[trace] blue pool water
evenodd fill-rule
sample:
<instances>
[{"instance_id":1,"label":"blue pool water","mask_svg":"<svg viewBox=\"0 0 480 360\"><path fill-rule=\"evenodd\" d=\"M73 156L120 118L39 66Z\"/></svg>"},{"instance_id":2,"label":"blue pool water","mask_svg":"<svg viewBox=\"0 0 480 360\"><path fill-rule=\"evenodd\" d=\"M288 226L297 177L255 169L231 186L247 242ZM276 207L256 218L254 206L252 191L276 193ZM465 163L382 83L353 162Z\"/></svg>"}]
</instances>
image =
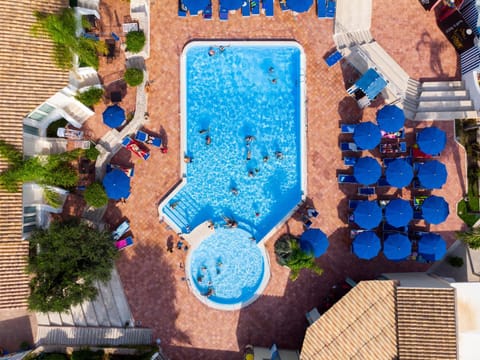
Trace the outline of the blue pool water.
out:
<instances>
[{"instance_id":1,"label":"blue pool water","mask_svg":"<svg viewBox=\"0 0 480 360\"><path fill-rule=\"evenodd\" d=\"M207 299L218 304L227 305L243 303L251 299L261 284L265 271L265 260L257 244L249 239L250 234L241 229L230 229L218 228L213 235L202 241L198 248L192 253L190 261L190 273L191 281L202 296L206 296L210 290L212 294Z\"/></svg>"},{"instance_id":2,"label":"blue pool water","mask_svg":"<svg viewBox=\"0 0 480 360\"><path fill-rule=\"evenodd\" d=\"M182 95L186 103L184 152L193 160L185 166L186 183L161 210L181 231L188 232L204 221L211 220L218 226L223 226L225 217L232 218L259 241L299 203L302 197L300 95L301 50L298 46L290 45L268 46L238 46L233 43L226 46L223 53L215 46L215 56L209 56L210 44L200 44L187 47L185 54L185 90ZM281 160L276 158L275 152L282 152ZM246 136L254 136L247 146ZM237 196L232 193L231 188L237 189ZM207 146L207 137L212 140Z\"/></svg>"}]
</instances>

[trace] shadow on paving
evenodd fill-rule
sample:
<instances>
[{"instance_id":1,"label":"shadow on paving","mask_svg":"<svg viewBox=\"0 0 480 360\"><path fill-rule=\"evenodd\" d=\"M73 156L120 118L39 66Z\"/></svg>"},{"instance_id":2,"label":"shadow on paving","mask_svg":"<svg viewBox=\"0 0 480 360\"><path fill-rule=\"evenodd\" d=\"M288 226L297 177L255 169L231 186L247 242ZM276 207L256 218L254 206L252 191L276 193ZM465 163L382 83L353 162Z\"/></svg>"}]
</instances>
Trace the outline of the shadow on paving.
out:
<instances>
[{"instance_id":1,"label":"shadow on paving","mask_svg":"<svg viewBox=\"0 0 480 360\"><path fill-rule=\"evenodd\" d=\"M160 246L150 243L145 245L137 234L135 245L127 251L122 253L121 257L117 260L117 269L120 274L131 311L135 316L136 326L159 330L159 334L164 348L167 354L171 352L168 345L176 342L191 343L189 336L177 328L175 323L178 316L175 303L176 293L176 273L165 257L165 252ZM140 298L135 292L135 288L148 289L148 298ZM156 323L154 319L158 318L155 312L162 312L161 323ZM137 266L142 263L141 267Z\"/></svg>"},{"instance_id":2,"label":"shadow on paving","mask_svg":"<svg viewBox=\"0 0 480 360\"><path fill-rule=\"evenodd\" d=\"M240 352L222 350L206 349L186 347L172 346L168 352L169 353L175 354L175 356L168 359L173 360L184 360L188 359L203 360L242 360L244 355Z\"/></svg>"},{"instance_id":3,"label":"shadow on paving","mask_svg":"<svg viewBox=\"0 0 480 360\"><path fill-rule=\"evenodd\" d=\"M26 311L11 310L15 313L10 313L10 310L0 310L0 347L9 352L15 352L20 350L20 346L22 342L27 342L31 346L34 341L32 331L32 325L29 317L26 313ZM18 315L14 314L18 312Z\"/></svg>"}]
</instances>

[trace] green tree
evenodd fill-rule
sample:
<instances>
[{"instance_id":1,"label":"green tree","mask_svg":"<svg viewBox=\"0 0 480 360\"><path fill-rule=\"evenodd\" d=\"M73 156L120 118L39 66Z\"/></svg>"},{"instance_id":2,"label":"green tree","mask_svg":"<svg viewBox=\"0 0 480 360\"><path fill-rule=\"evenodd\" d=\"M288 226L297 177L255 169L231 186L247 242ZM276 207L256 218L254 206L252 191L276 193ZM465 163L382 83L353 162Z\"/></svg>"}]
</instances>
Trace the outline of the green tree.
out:
<instances>
[{"instance_id":1,"label":"green tree","mask_svg":"<svg viewBox=\"0 0 480 360\"><path fill-rule=\"evenodd\" d=\"M466 244L469 248L474 249L479 249L480 247L480 228L476 227L475 228L471 228L468 230L464 232L457 232L457 237Z\"/></svg>"},{"instance_id":2,"label":"green tree","mask_svg":"<svg viewBox=\"0 0 480 360\"><path fill-rule=\"evenodd\" d=\"M84 64L98 69L98 57L97 53L105 50L105 44L89 39L81 37L77 38L76 33L77 21L72 8L65 8L59 13L49 13L35 12L36 21L31 29L34 36L47 36L52 40L54 47L54 60L57 66L62 69L71 69L73 66L74 54L77 54Z\"/></svg>"},{"instance_id":3,"label":"green tree","mask_svg":"<svg viewBox=\"0 0 480 360\"><path fill-rule=\"evenodd\" d=\"M293 282L297 279L302 269L308 269L322 276L323 271L315 262L315 258L313 254L305 252L301 249L299 244L298 239L286 233L277 240L274 246L277 262L282 265L289 267L291 271L290 278Z\"/></svg>"},{"instance_id":4,"label":"green tree","mask_svg":"<svg viewBox=\"0 0 480 360\"><path fill-rule=\"evenodd\" d=\"M0 140L0 156L6 159L10 166L0 174L0 186L10 192L17 192L22 182L35 182L42 185L46 185L57 186L67 188L76 185L78 181L78 175L75 169L71 166L71 161L79 157L83 150L79 149L59 154L55 154L39 157L34 157L24 160L22 158L22 154L12 146Z\"/></svg>"},{"instance_id":5,"label":"green tree","mask_svg":"<svg viewBox=\"0 0 480 360\"><path fill-rule=\"evenodd\" d=\"M101 183L96 182L88 186L84 193L84 198L87 204L96 208L102 207L108 204L108 198L106 193Z\"/></svg>"},{"instance_id":6,"label":"green tree","mask_svg":"<svg viewBox=\"0 0 480 360\"><path fill-rule=\"evenodd\" d=\"M104 93L104 90L100 88L93 87L89 89L76 95L75 98L85 105L89 107L91 107L99 103Z\"/></svg>"},{"instance_id":7,"label":"green tree","mask_svg":"<svg viewBox=\"0 0 480 360\"><path fill-rule=\"evenodd\" d=\"M94 281L109 281L115 260L118 254L113 242L111 233L106 231L99 231L74 219L66 222L53 222L47 230L35 230L30 239L30 256L27 270L32 276L30 283L31 293L28 301L30 310L45 312L52 311L61 312L86 300L93 300L97 294L97 290L94 286Z\"/></svg>"},{"instance_id":8,"label":"green tree","mask_svg":"<svg viewBox=\"0 0 480 360\"><path fill-rule=\"evenodd\" d=\"M126 70L124 75L124 79L127 84L131 86L136 86L140 85L143 81L143 71L139 69L134 68L130 68Z\"/></svg>"},{"instance_id":9,"label":"green tree","mask_svg":"<svg viewBox=\"0 0 480 360\"><path fill-rule=\"evenodd\" d=\"M126 50L133 53L137 53L141 51L145 45L146 39L145 35L143 31L132 31L127 33L126 38Z\"/></svg>"}]
</instances>

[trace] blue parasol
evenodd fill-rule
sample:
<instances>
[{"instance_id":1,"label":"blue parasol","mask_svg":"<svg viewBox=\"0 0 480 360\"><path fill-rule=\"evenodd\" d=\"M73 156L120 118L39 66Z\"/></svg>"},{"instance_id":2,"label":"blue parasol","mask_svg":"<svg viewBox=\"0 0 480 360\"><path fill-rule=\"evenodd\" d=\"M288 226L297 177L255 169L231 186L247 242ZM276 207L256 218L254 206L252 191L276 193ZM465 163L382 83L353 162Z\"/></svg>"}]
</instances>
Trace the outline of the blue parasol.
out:
<instances>
[{"instance_id":1,"label":"blue parasol","mask_svg":"<svg viewBox=\"0 0 480 360\"><path fill-rule=\"evenodd\" d=\"M449 214L449 209L448 204L443 197L435 196L431 196L423 201L422 206L422 213L424 220L432 224L439 224L446 220Z\"/></svg>"},{"instance_id":2,"label":"blue parasol","mask_svg":"<svg viewBox=\"0 0 480 360\"><path fill-rule=\"evenodd\" d=\"M183 3L188 10L189 10L190 14L196 14L200 11L206 9L210 2L210 0L183 0Z\"/></svg>"},{"instance_id":3,"label":"blue parasol","mask_svg":"<svg viewBox=\"0 0 480 360\"><path fill-rule=\"evenodd\" d=\"M378 206L377 202L371 201L361 201L357 206L354 211L354 220L357 225L362 228L368 230L372 229L378 226L378 225L382 219L382 209Z\"/></svg>"},{"instance_id":4,"label":"blue parasol","mask_svg":"<svg viewBox=\"0 0 480 360\"><path fill-rule=\"evenodd\" d=\"M370 157L363 157L358 159L354 166L354 170L353 168L355 178L358 182L365 185L369 185L377 182L381 175L382 170L380 164L374 158Z\"/></svg>"},{"instance_id":5,"label":"blue parasol","mask_svg":"<svg viewBox=\"0 0 480 360\"><path fill-rule=\"evenodd\" d=\"M244 0L220 0L220 6L222 9L229 10L236 10L240 8L241 8L242 4L243 4Z\"/></svg>"},{"instance_id":6,"label":"blue parasol","mask_svg":"<svg viewBox=\"0 0 480 360\"><path fill-rule=\"evenodd\" d=\"M445 184L447 177L447 171L445 165L436 160L431 160L419 166L418 174L417 175L421 185L428 189L439 189Z\"/></svg>"},{"instance_id":7,"label":"blue parasol","mask_svg":"<svg viewBox=\"0 0 480 360\"><path fill-rule=\"evenodd\" d=\"M425 260L430 261L437 261L443 258L447 250L446 242L440 235L432 233L428 233L421 236L418 245L418 252Z\"/></svg>"},{"instance_id":8,"label":"blue parasol","mask_svg":"<svg viewBox=\"0 0 480 360\"><path fill-rule=\"evenodd\" d=\"M328 239L325 233L324 233L319 229L309 229L303 233L300 239L300 246L303 251L313 254L316 258L320 256L325 253L329 245Z\"/></svg>"},{"instance_id":9,"label":"blue parasol","mask_svg":"<svg viewBox=\"0 0 480 360\"><path fill-rule=\"evenodd\" d=\"M425 128L418 134L417 139L417 143L421 151L427 154L432 155L436 155L440 153L445 147L447 139L444 131L436 127L432 126L432 127Z\"/></svg>"},{"instance_id":10,"label":"blue parasol","mask_svg":"<svg viewBox=\"0 0 480 360\"><path fill-rule=\"evenodd\" d=\"M354 131L353 138L357 146L365 150L369 150L374 148L380 143L381 137L381 133L379 127L371 122L363 122L357 125L356 124Z\"/></svg>"},{"instance_id":11,"label":"blue parasol","mask_svg":"<svg viewBox=\"0 0 480 360\"><path fill-rule=\"evenodd\" d=\"M385 217L387 222L391 225L395 227L399 227L406 226L412 220L413 216L413 210L409 202L405 200L401 199L397 199L390 201L387 205L385 209Z\"/></svg>"},{"instance_id":12,"label":"blue parasol","mask_svg":"<svg viewBox=\"0 0 480 360\"><path fill-rule=\"evenodd\" d=\"M122 171L118 169L115 169L106 174L102 182L108 197L108 198L112 199L117 200L123 198L127 199L130 194L130 178Z\"/></svg>"},{"instance_id":13,"label":"blue parasol","mask_svg":"<svg viewBox=\"0 0 480 360\"><path fill-rule=\"evenodd\" d=\"M395 132L400 130L404 125L405 120L405 116L403 110L394 105L386 105L381 109L377 112L377 116L376 118L378 126L383 130L387 132Z\"/></svg>"},{"instance_id":14,"label":"blue parasol","mask_svg":"<svg viewBox=\"0 0 480 360\"><path fill-rule=\"evenodd\" d=\"M291 10L299 13L308 11L312 5L313 4L313 0L287 0L287 7Z\"/></svg>"},{"instance_id":15,"label":"blue parasol","mask_svg":"<svg viewBox=\"0 0 480 360\"><path fill-rule=\"evenodd\" d=\"M354 254L361 259L369 260L377 256L381 248L380 240L376 234L372 231L364 231L359 233L355 238L352 244L352 249Z\"/></svg>"},{"instance_id":16,"label":"blue parasol","mask_svg":"<svg viewBox=\"0 0 480 360\"><path fill-rule=\"evenodd\" d=\"M411 255L411 242L407 236L399 233L394 234L390 234L384 242L383 248L383 252L386 258L390 260L397 261L403 260L407 258L407 257Z\"/></svg>"},{"instance_id":17,"label":"blue parasol","mask_svg":"<svg viewBox=\"0 0 480 360\"><path fill-rule=\"evenodd\" d=\"M103 122L108 126L112 128L116 128L122 125L126 118L124 109L123 109L119 106L116 104L108 107L103 113Z\"/></svg>"},{"instance_id":18,"label":"blue parasol","mask_svg":"<svg viewBox=\"0 0 480 360\"><path fill-rule=\"evenodd\" d=\"M401 188L409 185L413 177L413 171L412 167L408 162L403 159L396 159L391 162L388 165L385 172L387 183L398 188Z\"/></svg>"}]
</instances>

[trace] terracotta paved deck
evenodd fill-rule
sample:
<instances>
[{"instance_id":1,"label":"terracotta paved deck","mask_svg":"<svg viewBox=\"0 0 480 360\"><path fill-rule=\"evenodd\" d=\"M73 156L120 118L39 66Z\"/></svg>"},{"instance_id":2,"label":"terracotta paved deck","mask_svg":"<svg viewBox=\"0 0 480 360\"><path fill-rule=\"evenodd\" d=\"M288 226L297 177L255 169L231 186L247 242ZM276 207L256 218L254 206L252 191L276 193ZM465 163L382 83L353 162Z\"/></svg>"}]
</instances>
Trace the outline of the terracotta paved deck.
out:
<instances>
[{"instance_id":1,"label":"terracotta paved deck","mask_svg":"<svg viewBox=\"0 0 480 360\"><path fill-rule=\"evenodd\" d=\"M268 346L275 342L279 347L300 349L306 326L305 312L320 304L332 285L349 276L356 280L374 278L383 272L408 271L424 271L428 266L411 262L390 263L381 254L373 261L361 261L349 252L350 242L346 222L347 200L356 189L337 185L336 173L343 168L339 146L339 121L353 122L363 119L374 119L375 109L359 110L351 98L346 97L344 80L352 82L352 70L344 64L327 69L322 57L333 47L331 20L318 20L313 7L308 14L295 15L281 12L276 4L274 18L262 16L242 18L239 11L226 22L219 22L217 4L214 0L213 21L205 21L200 17L177 18L177 1L156 2L152 6L151 57L147 64L153 84L149 97L150 121L147 128L162 135L169 148L167 155L153 149L151 159L145 162L133 158L125 151L118 152L115 161L135 163L132 194L127 203L111 204L105 219L114 225L125 217L130 220L135 238L135 246L123 251L118 267L134 317L143 325L154 329L155 337L162 338L162 346L171 359L241 359L240 352L247 343ZM240 311L224 312L207 308L194 297L183 280L184 273L180 266L186 256L184 251L166 252L167 240L177 241L176 234L158 221L157 204L179 181L179 57L185 44L196 39L276 39L296 39L304 48L307 56L308 128L308 196L320 212L315 224L329 234L330 248L317 262L326 271L321 278L304 271L295 283L288 280L289 270L275 264L273 249L274 239L284 232L302 234L301 224L292 218L266 245L271 261L271 279L262 297L250 306ZM414 78L455 78L457 74L457 56L437 28L432 14L424 12L416 1L402 0L392 2L384 9L382 1L375 0L372 34ZM450 143L440 159L448 164L449 177L444 189L435 193L446 197L451 206L451 215L446 222L430 229L441 232L450 244L454 241L453 231L461 229L462 224L455 214L455 204L464 192L465 173L464 151L453 142L453 121L437 124L448 131ZM401 190L395 194L410 199L409 191ZM410 124L422 127L430 124Z\"/></svg>"}]
</instances>

